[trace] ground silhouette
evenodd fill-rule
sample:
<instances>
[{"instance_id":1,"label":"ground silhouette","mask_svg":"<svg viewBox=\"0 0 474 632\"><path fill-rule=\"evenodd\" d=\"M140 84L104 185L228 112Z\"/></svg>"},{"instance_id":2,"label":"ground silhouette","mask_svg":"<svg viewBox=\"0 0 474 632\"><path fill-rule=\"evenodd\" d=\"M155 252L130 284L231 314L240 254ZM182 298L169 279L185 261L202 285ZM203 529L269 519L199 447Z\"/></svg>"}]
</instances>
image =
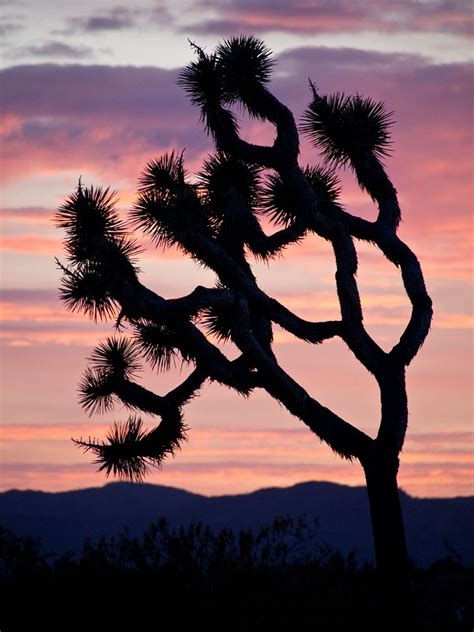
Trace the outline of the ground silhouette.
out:
<instances>
[{"instance_id":1,"label":"ground silhouette","mask_svg":"<svg viewBox=\"0 0 474 632\"><path fill-rule=\"evenodd\" d=\"M348 626L366 630L390 629L389 621L380 620L376 599L377 575L372 566L359 566L354 556L344 556L333 548L319 544L317 523L283 516L259 530L214 530L199 522L184 528L173 528L164 520L153 523L137 538L124 531L115 537L84 543L80 555L67 553L60 556L47 553L36 539L16 536L10 531L0 527L0 586L3 602L0 625L5 632L22 632L35 626L40 629L135 630L171 628L263 632L271 630L346 630ZM473 621L473 569L464 567L450 555L427 570L413 572L415 606L412 629L429 632L471 631ZM28 607L18 607L26 600Z\"/></svg>"},{"instance_id":2,"label":"ground silhouette","mask_svg":"<svg viewBox=\"0 0 474 632\"><path fill-rule=\"evenodd\" d=\"M102 537L112 537L126 526L133 537L139 537L149 523L165 517L172 527L188 526L194 522L203 522L214 530L229 529L236 531L247 529L258 530L280 515L290 515L295 519L304 515L308 520L318 519L319 526L317 536L319 544L326 543L346 556L353 551L359 563L374 562L367 493L364 487L345 486L327 482L307 482L284 488L268 488L245 494L218 496L205 496L180 489L156 485L115 482L102 487L53 493L13 490L0 494L0 514L2 523L17 534L41 539L45 548L60 553L71 550L77 553L86 537L96 541ZM464 565L474 565L474 551L472 545L472 533L474 529L474 497L435 499L420 499L401 492L401 503L405 519L411 562L415 567L428 568L437 560L448 555L449 547L456 552Z\"/></svg>"}]
</instances>

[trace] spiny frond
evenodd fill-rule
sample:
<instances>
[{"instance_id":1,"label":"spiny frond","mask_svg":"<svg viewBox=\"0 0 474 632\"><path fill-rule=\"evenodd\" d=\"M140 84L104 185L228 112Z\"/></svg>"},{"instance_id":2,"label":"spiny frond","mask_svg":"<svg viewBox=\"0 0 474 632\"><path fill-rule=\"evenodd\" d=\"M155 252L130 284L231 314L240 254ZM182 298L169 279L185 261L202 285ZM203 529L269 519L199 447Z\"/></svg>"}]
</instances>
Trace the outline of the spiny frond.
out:
<instances>
[{"instance_id":1,"label":"spiny frond","mask_svg":"<svg viewBox=\"0 0 474 632\"><path fill-rule=\"evenodd\" d=\"M120 478L141 482L149 470L148 460L140 454L142 441L146 435L141 418L132 416L123 424L115 422L106 437L106 442L89 438L88 442L81 439L77 440L73 439L74 443L85 452L92 452L96 457L94 462L100 465L99 471L105 471L107 477L111 474Z\"/></svg>"},{"instance_id":2,"label":"spiny frond","mask_svg":"<svg viewBox=\"0 0 474 632\"><path fill-rule=\"evenodd\" d=\"M390 136L390 128L394 123L393 112L388 110L383 102L376 101L369 97L365 98L357 94L349 100L347 107L347 113L348 125L352 131L352 144L354 148L354 153L365 154L371 152L380 160L391 153L390 148L391 143Z\"/></svg>"},{"instance_id":3,"label":"spiny frond","mask_svg":"<svg viewBox=\"0 0 474 632\"><path fill-rule=\"evenodd\" d=\"M126 236L126 226L120 218L116 209L116 193L100 187L83 187L81 183L75 191L59 208L55 215L56 226L66 230L66 249L72 262L82 262L89 258L97 244L98 239L103 240L104 236L110 240L124 240Z\"/></svg>"},{"instance_id":4,"label":"spiny frond","mask_svg":"<svg viewBox=\"0 0 474 632\"><path fill-rule=\"evenodd\" d=\"M233 199L239 199L252 206L256 203L258 195L259 179L260 170L258 166L247 163L223 152L218 152L204 161L203 168L198 174L198 179L203 195L203 200L207 215L214 226L219 225L224 216L225 208L229 201Z\"/></svg>"},{"instance_id":5,"label":"spiny frond","mask_svg":"<svg viewBox=\"0 0 474 632\"><path fill-rule=\"evenodd\" d=\"M164 415L161 424L151 431L146 432L140 417L130 416L125 423L115 422L106 437L105 441L90 438L86 441L73 439L74 443L85 452L92 452L95 456L95 462L100 466L99 471L105 471L106 476L113 475L119 478L137 482L143 481L151 466L159 467L166 456L174 454L186 437L186 428L183 423L181 414L179 410L174 410Z\"/></svg>"},{"instance_id":6,"label":"spiny frond","mask_svg":"<svg viewBox=\"0 0 474 632\"><path fill-rule=\"evenodd\" d=\"M156 245L166 247L176 245L182 248L185 252L189 252L189 244L195 234L207 229L206 221L201 209L200 202L193 187L189 185L182 185L175 191L151 189L145 190L139 195L138 199L130 213L131 220L136 227L142 230L150 236Z\"/></svg>"},{"instance_id":7,"label":"spiny frond","mask_svg":"<svg viewBox=\"0 0 474 632\"><path fill-rule=\"evenodd\" d=\"M205 220L195 186L185 182L186 175L183 164L183 154L176 154L172 152L148 163L140 180L140 194L137 201L131 211L130 217L134 225L150 235L152 239L157 245L166 246L178 245L188 253L187 243L194 233L202 231L206 226Z\"/></svg>"},{"instance_id":8,"label":"spiny frond","mask_svg":"<svg viewBox=\"0 0 474 632\"><path fill-rule=\"evenodd\" d=\"M215 54L207 55L201 49L197 60L189 63L179 75L177 84L182 87L189 96L193 105L198 106L201 111L201 119L207 125L207 117L213 108L220 107L224 97L224 89L221 64Z\"/></svg>"},{"instance_id":9,"label":"spiny frond","mask_svg":"<svg viewBox=\"0 0 474 632\"><path fill-rule=\"evenodd\" d=\"M182 86L191 99L192 103L200 108L202 119L209 129L209 118L212 114L213 109L220 108L224 104L242 100L251 114L258 116L258 110L252 106L252 97L257 87L266 85L269 81L274 62L269 51L262 41L252 36L241 36L228 39L217 46L215 54L207 54L201 49L194 45L198 55L198 59L190 63L181 73L178 79L178 84ZM237 129L235 118L228 111L229 123Z\"/></svg>"},{"instance_id":10,"label":"spiny frond","mask_svg":"<svg viewBox=\"0 0 474 632\"><path fill-rule=\"evenodd\" d=\"M74 270L67 270L61 281L60 298L65 304L67 309L74 312L80 311L86 314L95 322L112 318L116 315L118 308L111 294L111 290L114 280L109 266L100 261L87 261L77 266Z\"/></svg>"},{"instance_id":11,"label":"spiny frond","mask_svg":"<svg viewBox=\"0 0 474 632\"><path fill-rule=\"evenodd\" d=\"M79 401L81 405L90 416L95 413L103 413L107 412L113 408L113 391L111 381L111 375L109 371L104 369L94 370L87 368L84 373L79 385Z\"/></svg>"},{"instance_id":12,"label":"spiny frond","mask_svg":"<svg viewBox=\"0 0 474 632\"><path fill-rule=\"evenodd\" d=\"M346 96L342 93L338 93L328 96L319 96L314 88L313 93L314 99L304 114L301 129L308 136L315 146L320 146L328 160L342 165L349 162L354 166L357 162L368 155L374 155L379 160L389 153L390 137L389 129L393 122L393 113L387 111L384 104L359 95L351 96Z\"/></svg>"},{"instance_id":13,"label":"spiny frond","mask_svg":"<svg viewBox=\"0 0 474 632\"><path fill-rule=\"evenodd\" d=\"M206 329L207 333L216 337L219 342L224 342L230 339L232 334L232 329L235 317L232 312L232 308L225 306L216 305L214 306L205 308L201 313L201 321Z\"/></svg>"},{"instance_id":14,"label":"spiny frond","mask_svg":"<svg viewBox=\"0 0 474 632\"><path fill-rule=\"evenodd\" d=\"M129 378L140 369L139 354L137 349L133 340L125 338L117 338L109 338L94 349L89 359L93 364L94 368L99 372L110 373L114 375Z\"/></svg>"},{"instance_id":15,"label":"spiny frond","mask_svg":"<svg viewBox=\"0 0 474 632\"><path fill-rule=\"evenodd\" d=\"M329 202L334 203L339 197L341 190L340 181L337 175L331 167L317 166L311 166L307 165L303 172L306 179L313 190L318 203L322 203Z\"/></svg>"},{"instance_id":16,"label":"spiny frond","mask_svg":"<svg viewBox=\"0 0 474 632\"><path fill-rule=\"evenodd\" d=\"M276 224L287 226L295 220L298 212L295 203L294 193L282 180L279 175L274 173L268 175L260 196L260 205L259 212L267 215ZM303 171L304 176L313 190L318 203L323 204L329 202L335 202L340 192L339 180L334 172L330 167L316 166L306 166Z\"/></svg>"},{"instance_id":17,"label":"spiny frond","mask_svg":"<svg viewBox=\"0 0 474 632\"><path fill-rule=\"evenodd\" d=\"M345 111L350 97L338 92L327 97L321 97L315 93L315 98L304 113L301 128L304 133L308 136L315 146L320 146L329 161L336 162L343 164L349 160L345 150L348 131L345 118Z\"/></svg>"},{"instance_id":18,"label":"spiny frond","mask_svg":"<svg viewBox=\"0 0 474 632\"><path fill-rule=\"evenodd\" d=\"M171 192L178 186L185 184L186 174L183 162L183 151L179 154L172 151L150 161L146 166L139 180L139 191L154 189Z\"/></svg>"},{"instance_id":19,"label":"spiny frond","mask_svg":"<svg viewBox=\"0 0 474 632\"><path fill-rule=\"evenodd\" d=\"M140 179L140 194L130 214L131 219L134 225L150 235L157 245L165 246L178 245L187 251L185 243L194 232L203 230L205 223L195 185L186 183L186 174L183 163L183 153L179 154L172 152L165 154L147 165Z\"/></svg>"},{"instance_id":20,"label":"spiny frond","mask_svg":"<svg viewBox=\"0 0 474 632\"><path fill-rule=\"evenodd\" d=\"M216 47L216 53L220 63L223 83L225 91L224 97L226 101L231 102L242 100L251 115L259 116L258 110L253 105L253 97L258 87L264 86L269 83L274 63L271 52L262 41L253 36L242 36L226 39Z\"/></svg>"},{"instance_id":21,"label":"spiny frond","mask_svg":"<svg viewBox=\"0 0 474 632\"><path fill-rule=\"evenodd\" d=\"M121 236L112 240L107 240L102 249L102 255L105 254L111 264L114 265L117 271L121 266L128 268L132 267L136 273L139 269L136 264L137 256L143 252L143 247L138 244L137 240L126 236ZM100 253L98 258L101 258Z\"/></svg>"},{"instance_id":22,"label":"spiny frond","mask_svg":"<svg viewBox=\"0 0 474 632\"><path fill-rule=\"evenodd\" d=\"M55 215L55 221L57 226L69 232L76 232L82 229L87 232L95 232L103 234L115 234L122 232L123 224L119 218L115 206L117 199L117 193L106 188L90 186L85 188L80 183L75 191L59 208Z\"/></svg>"},{"instance_id":23,"label":"spiny frond","mask_svg":"<svg viewBox=\"0 0 474 632\"><path fill-rule=\"evenodd\" d=\"M261 192L259 212L269 216L273 223L287 226L295 220L297 213L295 205L294 195L278 174L272 173L267 176Z\"/></svg>"},{"instance_id":24,"label":"spiny frond","mask_svg":"<svg viewBox=\"0 0 474 632\"><path fill-rule=\"evenodd\" d=\"M135 340L139 347L141 352L154 369L160 371L169 370L172 364L174 364L181 354L183 361L188 361L190 358L186 352L179 348L179 339L176 333L172 329L165 325L152 323L138 323L136 326L136 335Z\"/></svg>"}]
</instances>

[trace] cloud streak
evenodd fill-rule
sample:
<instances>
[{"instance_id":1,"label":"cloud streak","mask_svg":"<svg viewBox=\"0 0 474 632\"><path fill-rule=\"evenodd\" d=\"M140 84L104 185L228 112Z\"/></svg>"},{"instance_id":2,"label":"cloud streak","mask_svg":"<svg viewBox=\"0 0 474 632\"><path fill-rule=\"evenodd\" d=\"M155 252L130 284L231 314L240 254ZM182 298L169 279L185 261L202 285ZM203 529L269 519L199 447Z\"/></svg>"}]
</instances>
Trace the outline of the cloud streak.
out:
<instances>
[{"instance_id":1,"label":"cloud streak","mask_svg":"<svg viewBox=\"0 0 474 632\"><path fill-rule=\"evenodd\" d=\"M142 31L147 28L166 25L172 26L175 20L168 7L164 4L152 3L143 7L137 6L132 9L124 5L101 9L86 17L70 17L66 19L67 29L59 32L68 34L75 33L94 35L100 35L106 32L118 32L135 30Z\"/></svg>"},{"instance_id":2,"label":"cloud streak","mask_svg":"<svg viewBox=\"0 0 474 632\"><path fill-rule=\"evenodd\" d=\"M60 235L46 226L58 196L44 197L37 193L38 182L51 191L51 181L76 183L78 178L119 188L122 206L132 203L136 179L145 162L164 150L186 148L187 167L195 171L211 146L198 123L199 116L175 84L176 72L156 68L40 64L8 68L0 73L3 89L1 135L3 184L14 193L30 187L32 200L0 210L5 234L1 244L11 286L22 276L23 289L9 289L4 296L2 328L7 371L5 412L10 419L23 422L23 437L8 439L12 451L5 479L7 485L72 487L104 483L80 454L70 450L69 435L81 430L81 412L75 402L75 389L90 345L112 331L108 324L95 327L76 315L66 314L52 289L59 283L52 256L60 254ZM467 64L433 65L419 56L309 47L289 50L280 56L272 88L299 116L310 100L305 78L310 75L324 93L340 90L383 98L396 113L395 154L387 163L399 191L406 221L400 230L420 257L434 291L436 310L433 330L420 360L409 372L413 428L420 428L428 417L433 427L466 425L469 364L467 328L470 324L467 303L471 246L471 69ZM286 484L316 477L362 484L361 469L342 464L304 435L223 433L192 434L191 449L152 478L155 482L187 486L190 480L198 491L214 491L250 490L259 485ZM346 418L369 427L379 414L376 388L339 342L315 348L292 342L278 331L276 352L290 372L324 403ZM333 287L334 264L332 252L316 237L293 249L269 266L254 265L263 287L304 316L317 319L339 315ZM468 493L465 439L444 437L408 442L402 469L402 485L413 494L425 495ZM408 308L398 273L373 250L361 248L359 279L368 327L388 345L406 323ZM190 291L198 278L192 263L151 249L144 260L144 281L167 297ZM190 406L189 421L229 424L246 417L248 407L211 387ZM376 210L357 188L350 171L341 173L345 187L342 202L351 211L373 219ZM261 424L290 423L287 416L256 395L249 405ZM43 434L28 444L28 422L63 419L72 423L61 430L40 430ZM179 379L176 371L170 375L146 376L151 386L163 393ZM247 137L258 142L272 135L253 121L242 126ZM303 141L301 162L318 163L318 153ZM43 290L39 289L38 271L49 259L51 264ZM76 457L73 467L63 465Z\"/></svg>"},{"instance_id":3,"label":"cloud streak","mask_svg":"<svg viewBox=\"0 0 474 632\"><path fill-rule=\"evenodd\" d=\"M4 87L2 144L8 148L2 159L3 178L10 181L26 175L54 173L63 170L92 173L133 187L141 168L152 156L169 149L186 147L187 166L198 168L200 158L211 149L211 144L197 124L198 113L191 108L184 94L176 85L176 72L152 68L40 65L9 68L0 75ZM471 68L468 64L431 65L417 56L371 53L349 49L301 48L281 54L272 88L299 116L310 99L303 77L311 76L323 92L342 90L383 98L396 115L394 144L396 151L388 166L402 194L402 203L407 212L416 213L416 226L423 220L432 232L440 223L444 226L455 217L463 219L462 231L466 230L470 215L469 201L472 197L471 158L472 137L470 76ZM360 194L348 174L343 174L346 187L342 201L353 200L356 211L373 214L370 203ZM302 161L316 161L315 151L304 141ZM252 124L256 142L263 140L260 128ZM426 205L426 195L430 189L437 192ZM66 163L63 148L68 147Z\"/></svg>"},{"instance_id":4,"label":"cloud streak","mask_svg":"<svg viewBox=\"0 0 474 632\"><path fill-rule=\"evenodd\" d=\"M50 222L53 214L51 209L44 207L7 207L3 208L0 208L0 221L18 221L35 224L39 222L41 223Z\"/></svg>"},{"instance_id":5,"label":"cloud streak","mask_svg":"<svg viewBox=\"0 0 474 632\"><path fill-rule=\"evenodd\" d=\"M19 290L11 289L4 291L0 303L0 318L1 332L0 337L5 343L15 345L21 340L26 344L43 344L47 341L70 344L97 340L98 333L87 317L79 313L68 313L59 301L57 291L43 290ZM401 293L380 292L375 288L372 292L364 294L363 298L365 321L369 329L375 329L377 338L379 329L393 330L389 347L393 344L408 322L410 313L406 297ZM278 291L271 294L279 301L298 315L309 320L332 320L340 317L339 304L333 292L322 290L318 292L310 292L286 294ZM470 314L456 311L456 306L452 306L436 316L433 326L436 329L471 330L474 324L474 320ZM157 288L159 293L176 296L186 294L192 289L187 272L183 270L180 261L171 259L168 265L173 279L172 288ZM293 345L298 341L290 334L276 327L274 338L276 345ZM31 238L34 243L32 248L26 250L27 253L45 254L42 250L42 241ZM60 243L53 241L52 252L60 253ZM50 254L50 244L46 243L46 254ZM22 245L28 247L29 237Z\"/></svg>"},{"instance_id":6,"label":"cloud streak","mask_svg":"<svg viewBox=\"0 0 474 632\"><path fill-rule=\"evenodd\" d=\"M204 9L213 9L217 16L209 19L204 19L186 26L199 33L232 34L249 31L256 33L281 32L300 34L319 34L370 31L393 33L420 31L427 32L447 32L467 37L473 36L473 16L471 4L466 0L430 0L430 2L414 2L410 0L370 0L363 2L348 2L344 0L315 0L309 3L304 0L266 0L256 3L251 0L234 0L230 2L216 2L209 0L200 0L199 5Z\"/></svg>"},{"instance_id":7,"label":"cloud streak","mask_svg":"<svg viewBox=\"0 0 474 632\"><path fill-rule=\"evenodd\" d=\"M72 32L77 31L85 33L94 33L106 31L121 31L135 27L137 22L137 12L123 6L118 6L107 10L102 10L94 14L87 17L77 17L69 18L68 23Z\"/></svg>"},{"instance_id":8,"label":"cloud streak","mask_svg":"<svg viewBox=\"0 0 474 632\"><path fill-rule=\"evenodd\" d=\"M363 484L362 468L342 463L334 458L326 448L314 441L308 441L308 432L304 429L255 429L248 427L230 429L221 427L205 426L194 429L189 444L177 459L166 463L163 470L152 475L152 482L181 486L196 492L210 493L251 491L257 487L273 484L287 485L309 479L336 480L348 484ZM8 489L8 479L20 475L22 482L21 487L30 485L32 473L42 482L41 488L50 491L70 488L73 480L84 474L91 484L103 484L102 475L92 473L90 466L79 452L73 453L70 441L71 425L56 424L52 425L8 425L4 427L2 439L6 457L3 468L4 480L3 489ZM423 496L451 494L457 477L465 475L472 463L472 454L468 447L473 438L472 433L440 433L412 434L406 445L401 477L401 484L408 493ZM46 448L53 454L49 465L31 461L18 463L14 456L28 449L28 443L34 443L39 453ZM105 426L95 423L75 424L73 432L90 436L104 433ZM468 495L473 489L467 480L461 490ZM65 466L66 454L69 465Z\"/></svg>"},{"instance_id":9,"label":"cloud streak","mask_svg":"<svg viewBox=\"0 0 474 632\"><path fill-rule=\"evenodd\" d=\"M53 40L39 45L33 45L25 47L20 47L13 49L9 55L12 59L25 56L30 56L44 58L50 58L71 59L75 60L82 59L89 59L94 57L94 50L89 47L81 45L73 46L60 41Z\"/></svg>"},{"instance_id":10,"label":"cloud streak","mask_svg":"<svg viewBox=\"0 0 474 632\"><path fill-rule=\"evenodd\" d=\"M49 64L8 68L0 73L4 91L1 107L4 123L1 140L9 148L2 156L3 178L8 180L35 173L57 172L66 169L81 172L99 173L104 177L124 178L135 182L142 167L158 152L174 148L188 148L187 155L189 160L209 148L210 144L195 123L194 113L181 90L176 85L176 72L153 68L141 68L98 66L61 66Z\"/></svg>"}]
</instances>

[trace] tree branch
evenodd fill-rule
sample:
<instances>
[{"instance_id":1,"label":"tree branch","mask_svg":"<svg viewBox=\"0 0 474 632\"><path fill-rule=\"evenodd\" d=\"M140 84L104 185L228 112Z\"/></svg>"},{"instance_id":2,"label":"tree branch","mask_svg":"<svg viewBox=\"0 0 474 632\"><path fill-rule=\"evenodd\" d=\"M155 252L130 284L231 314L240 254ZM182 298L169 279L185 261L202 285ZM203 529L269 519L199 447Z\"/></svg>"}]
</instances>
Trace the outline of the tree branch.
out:
<instances>
[{"instance_id":1,"label":"tree branch","mask_svg":"<svg viewBox=\"0 0 474 632\"><path fill-rule=\"evenodd\" d=\"M402 278L407 295L412 305L412 312L410 320L398 343L393 348L389 354L390 359L394 362L406 366L411 362L422 345L429 331L433 312L431 299L427 292L421 267L417 258L407 245L402 242L397 235L379 228L377 236L377 243L388 259L401 269Z\"/></svg>"},{"instance_id":2,"label":"tree branch","mask_svg":"<svg viewBox=\"0 0 474 632\"><path fill-rule=\"evenodd\" d=\"M233 330L233 338L241 351L251 358L258 370L263 386L268 393L283 404L293 414L301 419L321 440L325 442L338 454L349 459L356 458L361 459L370 448L373 442L370 437L350 424L322 405L313 398L279 366L276 360L264 350L252 334L248 326L249 318L249 311L247 301L242 296L236 306L235 326Z\"/></svg>"}]
</instances>

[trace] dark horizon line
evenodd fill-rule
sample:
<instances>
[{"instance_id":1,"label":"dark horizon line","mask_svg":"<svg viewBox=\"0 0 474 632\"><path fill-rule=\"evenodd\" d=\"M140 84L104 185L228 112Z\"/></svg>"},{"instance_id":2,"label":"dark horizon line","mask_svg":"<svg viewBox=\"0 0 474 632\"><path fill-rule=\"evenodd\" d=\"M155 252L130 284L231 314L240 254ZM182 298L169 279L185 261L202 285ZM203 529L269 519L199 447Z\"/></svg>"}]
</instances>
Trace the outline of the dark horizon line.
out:
<instances>
[{"instance_id":1,"label":"dark horizon line","mask_svg":"<svg viewBox=\"0 0 474 632\"><path fill-rule=\"evenodd\" d=\"M0 495L11 493L38 493L51 495L54 494L67 494L92 490L96 490L116 486L145 487L156 487L184 492L188 494L205 498L221 498L226 497L245 496L268 490L281 490L310 485L325 485L343 488L361 489L366 490L365 484L354 485L326 480L309 480L300 482L285 486L274 485L259 487L253 490L232 493L214 494L206 494L179 487L157 483L137 482L118 480L110 480L101 485L96 485L70 489L66 490L48 491L34 488L19 488L15 487L5 490L0 490ZM422 500L440 500L463 499L474 498L474 494L462 494L451 496L418 496L411 494L400 488L400 494L411 499Z\"/></svg>"}]
</instances>

